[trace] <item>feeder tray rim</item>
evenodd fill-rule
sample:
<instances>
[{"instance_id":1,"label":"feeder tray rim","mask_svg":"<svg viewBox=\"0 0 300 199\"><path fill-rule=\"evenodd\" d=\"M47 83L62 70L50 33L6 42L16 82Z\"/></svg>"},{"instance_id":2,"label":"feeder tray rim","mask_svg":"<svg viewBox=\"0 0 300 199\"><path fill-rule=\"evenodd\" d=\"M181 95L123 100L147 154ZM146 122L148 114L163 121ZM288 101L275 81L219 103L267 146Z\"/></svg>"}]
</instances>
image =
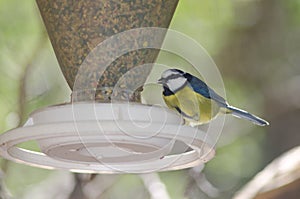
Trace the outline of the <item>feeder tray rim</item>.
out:
<instances>
[{"instance_id":1,"label":"feeder tray rim","mask_svg":"<svg viewBox=\"0 0 300 199\"><path fill-rule=\"evenodd\" d=\"M204 163L213 158L215 152L212 141L208 135L198 129L180 125L181 118L171 111L167 113L168 118L166 124L157 122L152 122L150 126L138 129L134 126L137 135L147 136L152 133L153 129L160 129L160 134L156 136L156 142L146 142L159 147L160 152L167 153L169 148L164 146L175 140L185 143L194 150L186 152L183 151L178 154L172 155L166 154L166 158L160 159L157 152L141 154L139 157L135 154L127 157L132 161L126 161L126 156L122 157L124 162L117 162L114 164L104 164L97 162L72 161L72 157L83 154L71 154L70 159L61 160L61 158L49 157L47 150L54 150L62 152L56 155L60 156L64 152L64 145L66 140L75 140L78 144L82 144L82 141L86 141L87 145L89 136L94 136L99 139L99 130L97 124L97 119L88 121L78 118L77 122L80 132L81 139L79 139L75 124L70 120L48 123L33 120L25 125L25 127L14 129L0 136L0 154L4 157L13 161L33 166L44 168L54 168L75 171L85 173L140 173L181 169L199 165L199 164ZM115 121L108 120L101 122L104 134L103 135L114 143L120 139L115 137L124 134L123 129L119 129L119 127L126 129L133 129L132 121L128 120L122 120L118 121L120 126L115 125ZM34 118L44 112L65 110L73 105L77 108L85 110L85 107L94 107L94 103L81 103L79 104L66 104L44 108L31 115ZM30 140L36 140L41 146L42 153L18 148L17 145ZM142 147L145 140L137 138L139 142L135 143ZM138 104L146 109L143 111L147 111L154 107ZM129 144L135 142L128 139L136 139L129 136L126 142ZM142 126L146 123L142 121L135 121L135 123ZM108 102L95 108L110 106ZM129 107L125 103L115 105L122 107ZM156 107L157 111L166 111L164 108ZM99 150L106 149L100 147ZM177 130L178 135L174 134ZM159 126L164 125L162 129ZM116 148L114 153L118 152ZM65 146L69 146L67 142Z\"/></svg>"}]
</instances>

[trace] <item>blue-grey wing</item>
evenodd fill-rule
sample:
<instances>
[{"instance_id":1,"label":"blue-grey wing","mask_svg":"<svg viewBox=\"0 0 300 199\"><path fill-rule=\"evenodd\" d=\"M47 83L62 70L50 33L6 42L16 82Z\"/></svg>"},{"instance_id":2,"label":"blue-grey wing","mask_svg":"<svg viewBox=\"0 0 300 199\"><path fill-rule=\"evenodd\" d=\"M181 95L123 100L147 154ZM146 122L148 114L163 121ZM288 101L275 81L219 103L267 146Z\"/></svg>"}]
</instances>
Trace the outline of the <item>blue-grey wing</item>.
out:
<instances>
[{"instance_id":1,"label":"blue-grey wing","mask_svg":"<svg viewBox=\"0 0 300 199\"><path fill-rule=\"evenodd\" d=\"M217 102L220 106L227 107L228 105L228 104L225 99L216 93L215 91L208 87L206 83L196 77L195 77L188 73L186 73L185 76L187 78L190 85L194 91L198 93L207 98L212 99Z\"/></svg>"}]
</instances>

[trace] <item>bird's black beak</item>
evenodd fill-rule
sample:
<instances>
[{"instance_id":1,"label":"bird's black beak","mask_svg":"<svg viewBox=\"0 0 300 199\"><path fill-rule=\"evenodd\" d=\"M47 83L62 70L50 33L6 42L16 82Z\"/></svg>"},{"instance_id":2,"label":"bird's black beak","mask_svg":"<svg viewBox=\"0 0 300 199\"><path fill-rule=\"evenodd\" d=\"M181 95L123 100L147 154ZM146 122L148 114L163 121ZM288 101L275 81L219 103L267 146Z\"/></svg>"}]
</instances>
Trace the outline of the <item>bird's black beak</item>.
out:
<instances>
[{"instance_id":1,"label":"bird's black beak","mask_svg":"<svg viewBox=\"0 0 300 199\"><path fill-rule=\"evenodd\" d=\"M165 82L166 81L162 78L158 79L157 83L160 84L164 84Z\"/></svg>"}]
</instances>

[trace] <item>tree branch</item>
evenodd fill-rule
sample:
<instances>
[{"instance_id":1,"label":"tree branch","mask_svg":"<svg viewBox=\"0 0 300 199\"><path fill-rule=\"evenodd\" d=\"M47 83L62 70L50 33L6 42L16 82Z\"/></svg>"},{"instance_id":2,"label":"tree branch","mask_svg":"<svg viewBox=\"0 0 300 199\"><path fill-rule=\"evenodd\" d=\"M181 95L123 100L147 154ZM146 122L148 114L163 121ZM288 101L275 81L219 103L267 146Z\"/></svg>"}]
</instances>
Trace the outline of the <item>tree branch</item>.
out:
<instances>
[{"instance_id":1,"label":"tree branch","mask_svg":"<svg viewBox=\"0 0 300 199\"><path fill-rule=\"evenodd\" d=\"M300 146L299 146L285 153L273 161L263 170L259 173L247 184L238 192L234 195L233 199L249 199L254 198L261 193L268 192L274 190L279 189L284 186L289 184L293 185L292 181L293 182L300 180ZM276 197L269 197L270 199Z\"/></svg>"},{"instance_id":2,"label":"tree branch","mask_svg":"<svg viewBox=\"0 0 300 199\"><path fill-rule=\"evenodd\" d=\"M165 184L161 181L159 175L156 173L151 173L147 174L141 174L140 176L143 181L144 184L148 191L151 196L151 199L170 199L170 197L166 189L166 188Z\"/></svg>"}]
</instances>

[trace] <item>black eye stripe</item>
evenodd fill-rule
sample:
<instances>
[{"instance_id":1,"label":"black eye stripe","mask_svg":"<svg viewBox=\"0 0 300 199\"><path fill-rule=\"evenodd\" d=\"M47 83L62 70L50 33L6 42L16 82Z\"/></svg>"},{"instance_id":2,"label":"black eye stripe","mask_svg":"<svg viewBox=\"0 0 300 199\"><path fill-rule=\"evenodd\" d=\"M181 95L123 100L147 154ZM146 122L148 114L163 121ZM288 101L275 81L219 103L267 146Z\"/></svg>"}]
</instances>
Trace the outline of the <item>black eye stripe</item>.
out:
<instances>
[{"instance_id":1,"label":"black eye stripe","mask_svg":"<svg viewBox=\"0 0 300 199\"><path fill-rule=\"evenodd\" d=\"M182 75L178 74L173 74L171 75L166 78L167 80L174 79L179 78L177 77L182 77Z\"/></svg>"},{"instance_id":2,"label":"black eye stripe","mask_svg":"<svg viewBox=\"0 0 300 199\"><path fill-rule=\"evenodd\" d=\"M170 71L176 72L177 73L184 74L184 72L178 69L171 69Z\"/></svg>"}]
</instances>

